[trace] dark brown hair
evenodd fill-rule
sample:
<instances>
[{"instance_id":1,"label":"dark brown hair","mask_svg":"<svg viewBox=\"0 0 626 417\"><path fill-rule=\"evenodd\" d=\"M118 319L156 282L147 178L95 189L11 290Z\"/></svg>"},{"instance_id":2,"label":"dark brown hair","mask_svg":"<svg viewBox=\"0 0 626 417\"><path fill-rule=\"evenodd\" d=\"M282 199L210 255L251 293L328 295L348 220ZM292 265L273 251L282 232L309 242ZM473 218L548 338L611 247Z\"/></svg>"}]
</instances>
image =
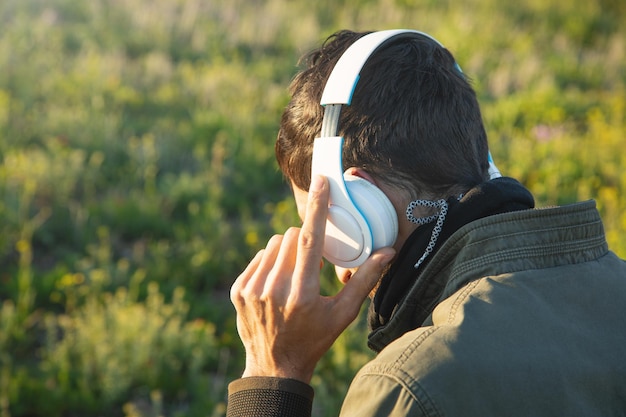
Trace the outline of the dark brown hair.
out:
<instances>
[{"instance_id":1,"label":"dark brown hair","mask_svg":"<svg viewBox=\"0 0 626 417\"><path fill-rule=\"evenodd\" d=\"M343 167L361 167L378 180L407 192L412 196L446 197L466 190L488 178L487 139L475 93L465 76L459 70L452 55L434 41L423 35L390 42L371 56L363 68L350 106L343 106L338 134L344 137ZM320 135L323 113L323 108L319 103L327 79L337 60L350 45L368 32L341 31L330 36L322 46L303 57L304 68L296 75L290 86L291 99L283 114L276 144L276 154L279 165L285 176L304 191L309 188L313 140Z\"/></svg>"}]
</instances>

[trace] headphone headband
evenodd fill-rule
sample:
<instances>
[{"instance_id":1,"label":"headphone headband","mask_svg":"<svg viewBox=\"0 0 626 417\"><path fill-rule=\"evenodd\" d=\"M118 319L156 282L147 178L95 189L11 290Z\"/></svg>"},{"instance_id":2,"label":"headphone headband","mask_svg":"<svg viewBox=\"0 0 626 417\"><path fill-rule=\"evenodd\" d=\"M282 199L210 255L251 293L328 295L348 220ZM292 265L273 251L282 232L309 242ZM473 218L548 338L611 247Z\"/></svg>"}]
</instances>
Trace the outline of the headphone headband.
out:
<instances>
[{"instance_id":1,"label":"headphone headband","mask_svg":"<svg viewBox=\"0 0 626 417\"><path fill-rule=\"evenodd\" d=\"M353 93L359 79L359 75L362 68L372 54L391 40L413 37L420 35L430 39L443 47L443 45L429 35L425 33L413 30L396 29L398 30L385 30L368 34L360 38L356 41L344 52L335 65L326 83L322 96L320 104L324 106L330 104L343 104L350 105Z\"/></svg>"},{"instance_id":2,"label":"headphone headband","mask_svg":"<svg viewBox=\"0 0 626 417\"><path fill-rule=\"evenodd\" d=\"M360 77L360 72L370 56L389 42L397 39L406 38L424 37L433 41L443 48L443 44L429 34L420 31L408 29L393 29L369 33L356 41L344 52L335 65L325 85L320 103L325 109L321 133L322 137L334 137L337 131L341 106L351 104L353 94ZM489 151L488 156L490 180L502 176L493 160L491 153ZM456 69L462 74L462 68L455 62Z\"/></svg>"}]
</instances>

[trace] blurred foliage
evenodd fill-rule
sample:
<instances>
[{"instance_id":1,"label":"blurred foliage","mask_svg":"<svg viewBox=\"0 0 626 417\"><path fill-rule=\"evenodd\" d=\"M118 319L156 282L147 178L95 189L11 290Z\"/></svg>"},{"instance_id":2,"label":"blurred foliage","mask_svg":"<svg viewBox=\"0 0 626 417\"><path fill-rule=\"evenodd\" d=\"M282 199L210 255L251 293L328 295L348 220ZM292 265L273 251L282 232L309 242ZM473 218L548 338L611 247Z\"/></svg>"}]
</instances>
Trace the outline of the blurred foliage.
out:
<instances>
[{"instance_id":1,"label":"blurred foliage","mask_svg":"<svg viewBox=\"0 0 626 417\"><path fill-rule=\"evenodd\" d=\"M101 415L135 417L224 415L227 383L242 371L243 357L227 292L233 280L270 235L298 222L295 207L274 161L273 144L282 108L288 100L287 89L299 56L337 29L374 30L401 26L430 32L450 48L478 91L495 161L503 173L518 178L534 192L540 207L596 198L605 223L610 246L622 257L626 256L626 157L624 152L626 79L626 3L619 0L525 0L518 2L470 0L457 4L447 0L351 0L314 2L270 0L3 0L0 4L0 338L0 417ZM364 346L365 325L358 320L321 361L313 381L316 388L315 416L335 415L351 377L371 355ZM324 276L324 290L331 294L338 287L329 269Z\"/></svg>"}]
</instances>

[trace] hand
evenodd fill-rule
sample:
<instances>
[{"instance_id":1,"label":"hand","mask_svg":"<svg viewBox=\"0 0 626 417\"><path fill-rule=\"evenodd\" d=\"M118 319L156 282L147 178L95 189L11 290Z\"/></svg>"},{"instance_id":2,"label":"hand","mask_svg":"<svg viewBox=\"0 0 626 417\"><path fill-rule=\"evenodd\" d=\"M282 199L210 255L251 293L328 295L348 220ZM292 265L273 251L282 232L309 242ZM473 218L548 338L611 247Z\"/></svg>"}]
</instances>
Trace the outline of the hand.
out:
<instances>
[{"instance_id":1,"label":"hand","mask_svg":"<svg viewBox=\"0 0 626 417\"><path fill-rule=\"evenodd\" d=\"M317 177L312 179L302 228L290 228L282 235L275 235L269 241L265 249L260 251L234 283L231 290L231 299L237 311L237 327L246 351L246 366L243 376L272 376L297 379L309 384L317 363L341 333L356 317L364 300L379 280L382 270L395 254L393 248L384 248L376 252L360 267L338 294L331 296L320 296L320 275L326 218L328 210L329 186L325 177Z\"/></svg>"}]
</instances>

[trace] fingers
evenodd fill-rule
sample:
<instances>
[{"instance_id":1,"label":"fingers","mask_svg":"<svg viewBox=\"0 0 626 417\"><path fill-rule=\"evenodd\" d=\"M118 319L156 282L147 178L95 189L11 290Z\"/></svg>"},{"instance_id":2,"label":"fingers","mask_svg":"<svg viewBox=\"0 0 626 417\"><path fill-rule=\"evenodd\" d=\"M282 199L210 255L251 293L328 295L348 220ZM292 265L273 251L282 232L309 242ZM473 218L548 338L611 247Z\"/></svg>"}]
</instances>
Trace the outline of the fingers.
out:
<instances>
[{"instance_id":1,"label":"fingers","mask_svg":"<svg viewBox=\"0 0 626 417\"><path fill-rule=\"evenodd\" d=\"M264 250L260 250L250 262L246 268L239 276L235 281L231 287L230 292L230 298L232 303L236 306L239 304L242 290L247 284L253 276L259 265L264 255Z\"/></svg>"},{"instance_id":2,"label":"fingers","mask_svg":"<svg viewBox=\"0 0 626 417\"><path fill-rule=\"evenodd\" d=\"M321 176L315 176L311 180L305 218L299 236L296 266L296 271L299 271L293 279L300 280L297 284L305 287L309 290L319 292L319 276L320 264L322 257L325 233L326 220L328 212L329 190L328 182L326 178ZM316 279L306 279L310 277L316 277Z\"/></svg>"},{"instance_id":3,"label":"fingers","mask_svg":"<svg viewBox=\"0 0 626 417\"><path fill-rule=\"evenodd\" d=\"M385 268L395 255L395 250L390 247L380 249L370 256L366 261L356 272L345 285L337 296L337 305L340 311L346 314L346 319L352 321L358 313L362 303L375 287L380 279Z\"/></svg>"},{"instance_id":4,"label":"fingers","mask_svg":"<svg viewBox=\"0 0 626 417\"><path fill-rule=\"evenodd\" d=\"M279 249L273 262L273 267L271 271L266 274L266 279L263 294L273 294L273 298L283 300L287 297L291 290L292 282L292 277L296 260L296 250L299 237L300 229L292 227L285 232Z\"/></svg>"},{"instance_id":5,"label":"fingers","mask_svg":"<svg viewBox=\"0 0 626 417\"><path fill-rule=\"evenodd\" d=\"M286 231L284 236L276 235L271 238L265 249L259 252L238 278L231 289L231 300L235 301L233 297L244 292L250 295L255 294L271 293L275 296L287 292L292 288L292 284L298 286L299 290L319 294L319 276L328 206L329 188L325 177L317 176L312 179L308 198L305 218L301 229L291 228ZM307 288L300 288L303 283Z\"/></svg>"},{"instance_id":6,"label":"fingers","mask_svg":"<svg viewBox=\"0 0 626 417\"><path fill-rule=\"evenodd\" d=\"M261 295L266 284L267 278L271 273L283 242L284 238L282 235L274 235L268 242L265 249L259 251L246 268L238 277L231 288L231 301L235 306L245 301L246 296L252 296L256 297Z\"/></svg>"}]
</instances>

